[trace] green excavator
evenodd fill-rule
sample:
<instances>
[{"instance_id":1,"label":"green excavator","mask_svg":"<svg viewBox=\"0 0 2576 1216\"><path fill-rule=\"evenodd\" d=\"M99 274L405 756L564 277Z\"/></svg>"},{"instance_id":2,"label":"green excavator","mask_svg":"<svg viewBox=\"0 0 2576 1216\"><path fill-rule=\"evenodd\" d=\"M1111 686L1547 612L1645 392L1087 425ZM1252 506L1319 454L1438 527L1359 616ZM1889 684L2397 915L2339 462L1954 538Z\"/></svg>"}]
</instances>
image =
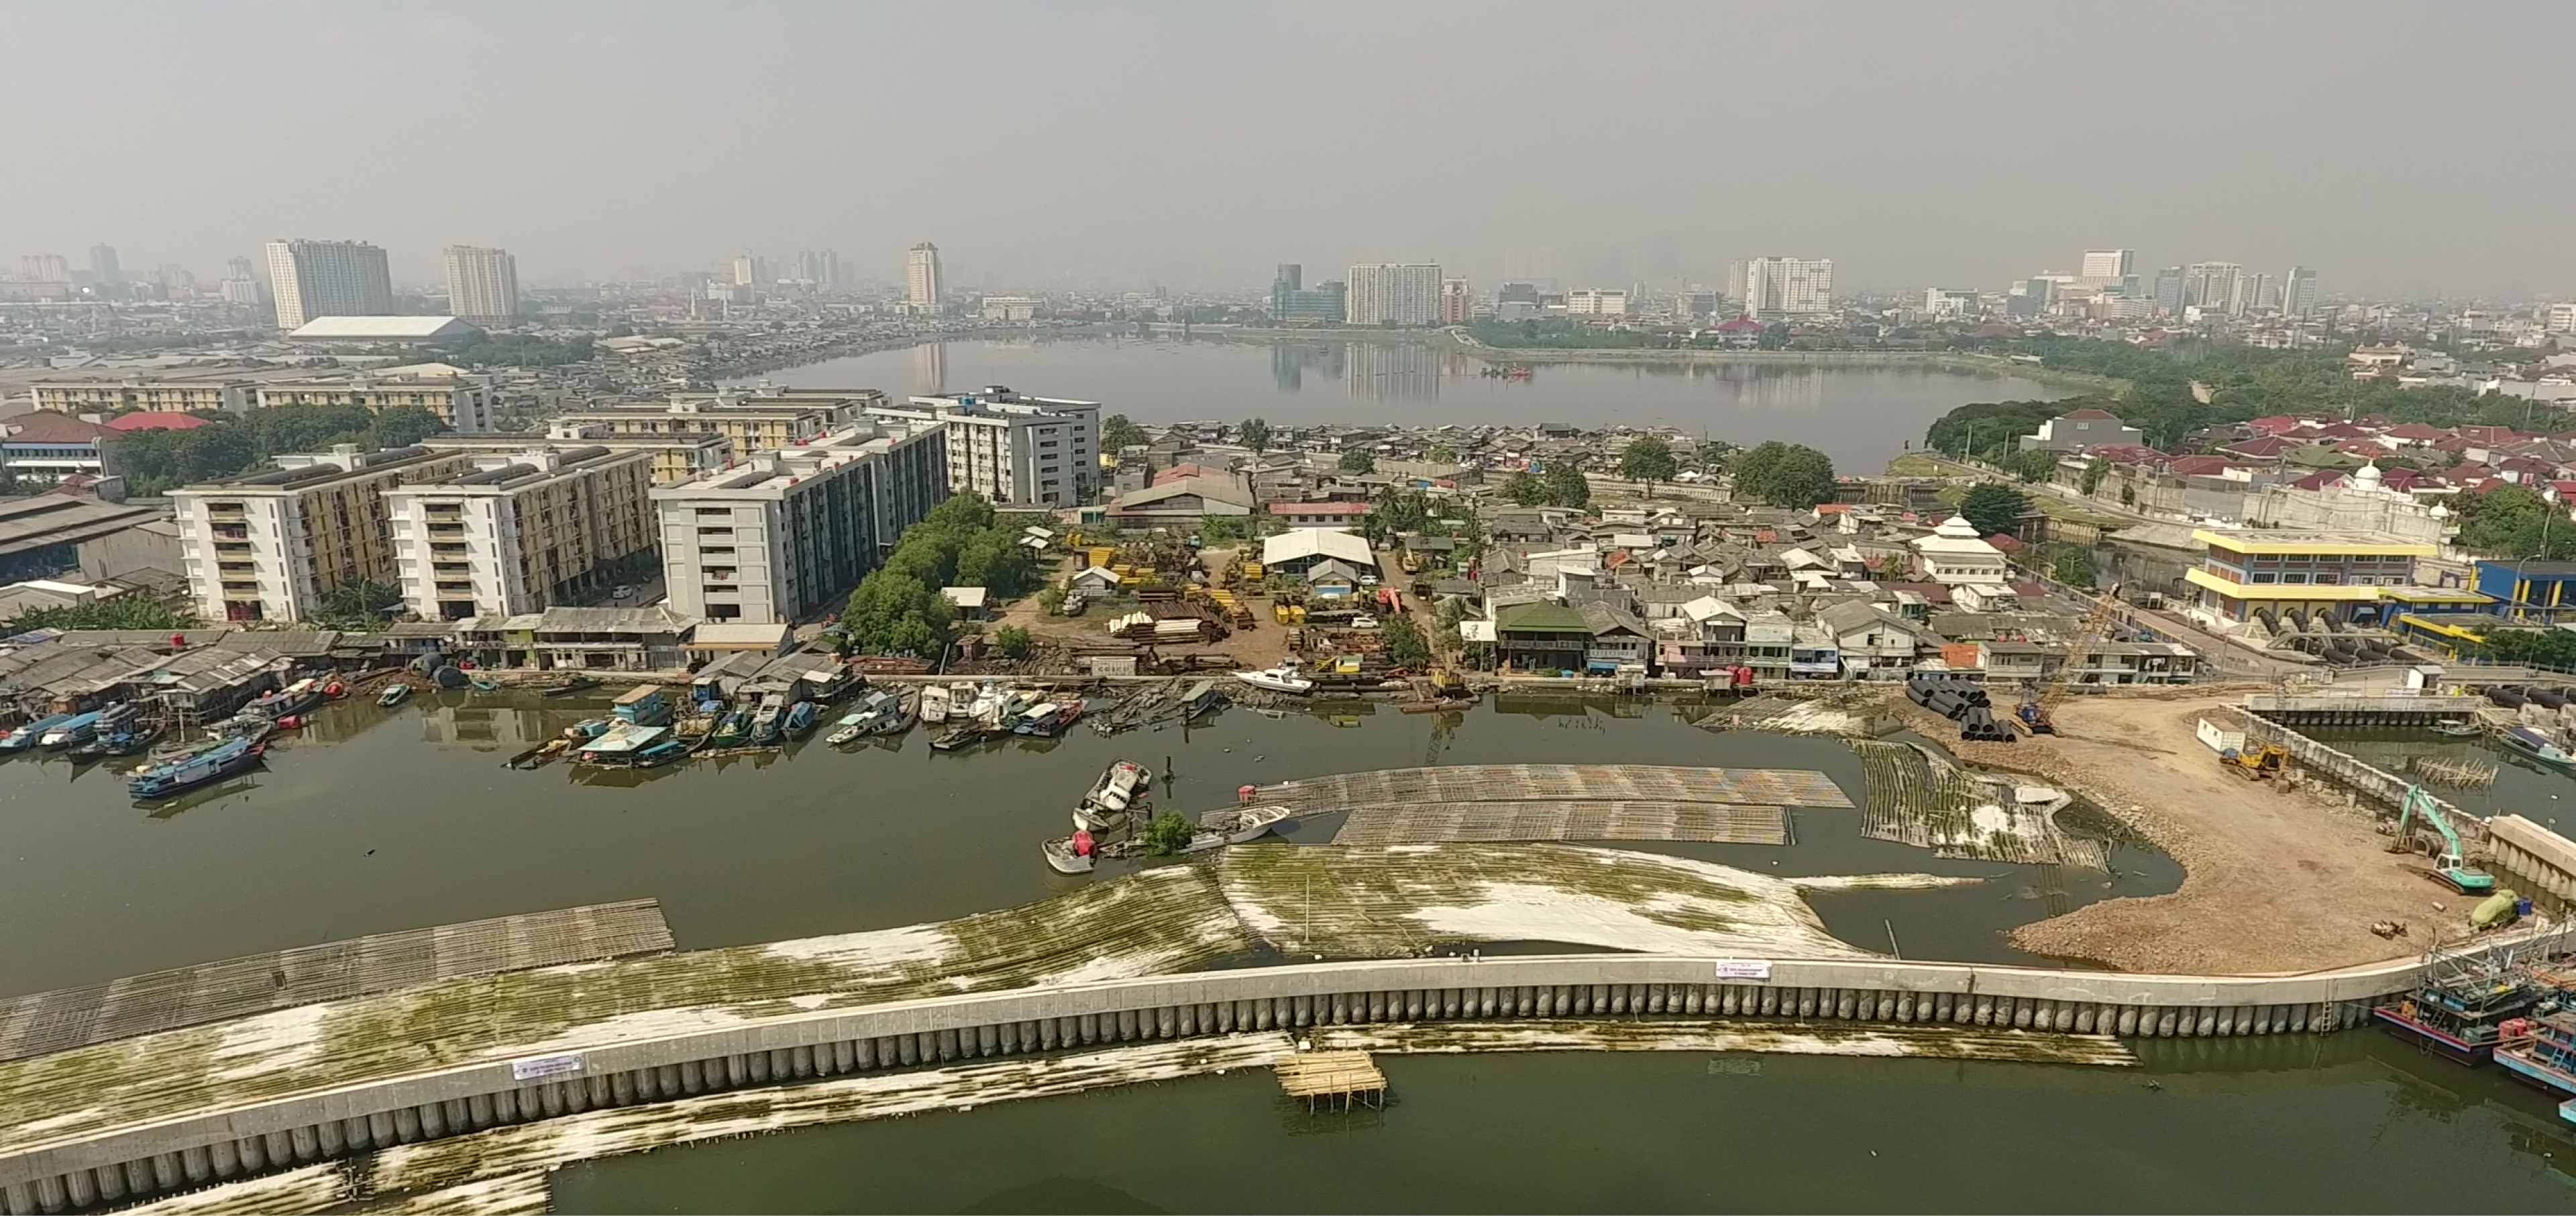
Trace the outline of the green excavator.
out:
<instances>
[{"instance_id":1,"label":"green excavator","mask_svg":"<svg viewBox=\"0 0 2576 1216\"><path fill-rule=\"evenodd\" d=\"M2462 842L2441 811L2436 800L2418 785L2410 785L2401 803L2401 812L2394 831L2398 848L2412 850L2415 837L2410 834L2417 820L2439 834L2443 852L2433 858L2432 876L2463 894L2486 895L2496 890L2493 875L2466 864Z\"/></svg>"}]
</instances>

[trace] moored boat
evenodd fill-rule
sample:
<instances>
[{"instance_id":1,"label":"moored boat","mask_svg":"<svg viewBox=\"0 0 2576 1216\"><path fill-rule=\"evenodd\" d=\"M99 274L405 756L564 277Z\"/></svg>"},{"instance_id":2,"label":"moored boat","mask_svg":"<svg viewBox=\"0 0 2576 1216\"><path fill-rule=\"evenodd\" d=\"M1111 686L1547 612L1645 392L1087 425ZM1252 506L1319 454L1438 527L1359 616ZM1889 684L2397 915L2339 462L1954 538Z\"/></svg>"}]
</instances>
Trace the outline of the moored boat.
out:
<instances>
[{"instance_id":1,"label":"moored boat","mask_svg":"<svg viewBox=\"0 0 2576 1216\"><path fill-rule=\"evenodd\" d=\"M568 697L598 687L601 682L593 677L575 675L556 685L543 689L541 695L548 698Z\"/></svg>"},{"instance_id":2,"label":"moored boat","mask_svg":"<svg viewBox=\"0 0 2576 1216\"><path fill-rule=\"evenodd\" d=\"M1223 834L1227 843L1236 844L1246 843L1270 832L1280 824L1295 818L1296 812L1290 807L1270 805L1238 808L1209 827Z\"/></svg>"},{"instance_id":3,"label":"moored boat","mask_svg":"<svg viewBox=\"0 0 2576 1216\"><path fill-rule=\"evenodd\" d=\"M1049 866L1057 872L1070 875L1088 873L1095 868L1097 857L1096 846L1090 832L1077 831L1069 837L1045 841L1041 849Z\"/></svg>"},{"instance_id":4,"label":"moored boat","mask_svg":"<svg viewBox=\"0 0 2576 1216\"><path fill-rule=\"evenodd\" d=\"M771 746L783 741L786 706L779 702L773 701L761 706L753 715L750 736L750 742L756 746Z\"/></svg>"},{"instance_id":5,"label":"moored boat","mask_svg":"<svg viewBox=\"0 0 2576 1216\"><path fill-rule=\"evenodd\" d=\"M935 737L929 746L935 751L952 751L968 746L985 738L990 732L986 727L971 722L952 727Z\"/></svg>"},{"instance_id":6,"label":"moored boat","mask_svg":"<svg viewBox=\"0 0 2576 1216\"><path fill-rule=\"evenodd\" d=\"M29 722L0 735L0 753L25 751L35 746L42 737L56 727L76 716L67 712L45 716Z\"/></svg>"},{"instance_id":7,"label":"moored boat","mask_svg":"<svg viewBox=\"0 0 2576 1216\"><path fill-rule=\"evenodd\" d=\"M814 730L819 720L819 712L813 702L800 701L788 708L781 720L781 730L784 736L791 739L804 739Z\"/></svg>"},{"instance_id":8,"label":"moored boat","mask_svg":"<svg viewBox=\"0 0 2576 1216\"><path fill-rule=\"evenodd\" d=\"M1195 719L1212 711L1224 704L1224 696L1213 680L1201 679L1192 684L1182 698L1184 719Z\"/></svg>"},{"instance_id":9,"label":"moored boat","mask_svg":"<svg viewBox=\"0 0 2576 1216\"><path fill-rule=\"evenodd\" d=\"M952 704L952 692L948 686L933 684L922 687L919 696L919 716L922 723L930 725L944 724L950 716Z\"/></svg>"},{"instance_id":10,"label":"moored boat","mask_svg":"<svg viewBox=\"0 0 2576 1216\"><path fill-rule=\"evenodd\" d=\"M867 714L862 711L846 715L838 721L836 730L826 737L825 744L837 747L852 743L865 736Z\"/></svg>"},{"instance_id":11,"label":"moored boat","mask_svg":"<svg viewBox=\"0 0 2576 1216\"><path fill-rule=\"evenodd\" d=\"M45 732L38 742L45 750L60 750L86 743L95 736L98 725L104 715L99 711L76 714Z\"/></svg>"},{"instance_id":12,"label":"moored boat","mask_svg":"<svg viewBox=\"0 0 2576 1216\"><path fill-rule=\"evenodd\" d=\"M386 687L379 696L377 702L381 708L393 708L404 702L413 691L408 683L396 682Z\"/></svg>"},{"instance_id":13,"label":"moored boat","mask_svg":"<svg viewBox=\"0 0 2576 1216\"><path fill-rule=\"evenodd\" d=\"M154 799L167 797L235 775L260 764L265 750L264 745L244 737L235 737L215 747L178 761L139 772L128 779L129 794L138 799Z\"/></svg>"},{"instance_id":14,"label":"moored boat","mask_svg":"<svg viewBox=\"0 0 2576 1216\"><path fill-rule=\"evenodd\" d=\"M146 752L165 733L166 727L162 721L155 719L133 724L111 735L103 735L92 743L102 756L113 757L129 756Z\"/></svg>"},{"instance_id":15,"label":"moored boat","mask_svg":"<svg viewBox=\"0 0 2576 1216\"><path fill-rule=\"evenodd\" d=\"M1256 671L1238 671L1233 674L1236 679L1253 687L1269 691L1300 695L1311 693L1315 687L1315 681L1302 674L1294 659L1288 659L1273 667Z\"/></svg>"},{"instance_id":16,"label":"moored boat","mask_svg":"<svg viewBox=\"0 0 2576 1216\"><path fill-rule=\"evenodd\" d=\"M2517 1077L2564 1097L2576 1094L2576 1012L2554 1012L2534 1018L2509 1020L2501 1026L2501 1039L2493 1049L2494 1062Z\"/></svg>"},{"instance_id":17,"label":"moored boat","mask_svg":"<svg viewBox=\"0 0 2576 1216\"><path fill-rule=\"evenodd\" d=\"M301 717L321 705L325 697L321 682L307 677L254 699L243 711L274 722L289 717Z\"/></svg>"},{"instance_id":18,"label":"moored boat","mask_svg":"<svg viewBox=\"0 0 2576 1216\"><path fill-rule=\"evenodd\" d=\"M2560 746L2548 736L2533 728L2518 725L2509 727L2498 733L2498 741L2508 749L2554 767L2565 768L2576 767L2576 756Z\"/></svg>"},{"instance_id":19,"label":"moored boat","mask_svg":"<svg viewBox=\"0 0 2576 1216\"><path fill-rule=\"evenodd\" d=\"M2421 984L2410 996L2372 1008L2370 1016L2391 1034L2466 1066L2475 1067L2488 1061L2503 1036L2502 1025L2527 1013L2535 1001L2529 986L2519 976L2504 974Z\"/></svg>"}]
</instances>

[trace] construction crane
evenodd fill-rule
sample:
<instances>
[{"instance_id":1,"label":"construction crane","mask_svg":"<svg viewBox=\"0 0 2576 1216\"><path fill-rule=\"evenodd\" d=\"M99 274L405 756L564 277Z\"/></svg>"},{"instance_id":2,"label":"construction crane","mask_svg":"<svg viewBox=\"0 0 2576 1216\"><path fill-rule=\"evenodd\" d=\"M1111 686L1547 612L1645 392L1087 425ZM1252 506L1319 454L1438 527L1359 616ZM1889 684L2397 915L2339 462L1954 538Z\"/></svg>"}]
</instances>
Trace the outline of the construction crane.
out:
<instances>
[{"instance_id":1,"label":"construction crane","mask_svg":"<svg viewBox=\"0 0 2576 1216\"><path fill-rule=\"evenodd\" d=\"M2120 606L2115 585L2098 594L2062 664L2054 674L2025 685L2023 696L2014 717L2029 734L2056 734L2051 710L2073 682L2080 662L2089 648L2103 640L2119 620Z\"/></svg>"},{"instance_id":2,"label":"construction crane","mask_svg":"<svg viewBox=\"0 0 2576 1216\"><path fill-rule=\"evenodd\" d=\"M2466 864L2462 841L2439 809L2439 803L2419 785L2410 784L2401 802L2401 812L2394 831L2397 848L2411 851L2417 843L2409 830L2417 819L2439 836L2441 852L2433 858L2434 868L2432 876L2463 894L2479 895L2493 892L2495 880L2489 873Z\"/></svg>"}]
</instances>

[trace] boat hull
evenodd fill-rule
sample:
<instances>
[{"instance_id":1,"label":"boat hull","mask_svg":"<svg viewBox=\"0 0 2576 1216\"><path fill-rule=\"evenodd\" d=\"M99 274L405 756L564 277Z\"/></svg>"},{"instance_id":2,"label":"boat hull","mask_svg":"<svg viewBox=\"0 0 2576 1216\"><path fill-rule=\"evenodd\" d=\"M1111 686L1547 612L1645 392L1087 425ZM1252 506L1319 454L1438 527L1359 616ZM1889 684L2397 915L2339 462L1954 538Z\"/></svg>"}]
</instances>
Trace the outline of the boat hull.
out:
<instances>
[{"instance_id":1,"label":"boat hull","mask_svg":"<svg viewBox=\"0 0 2576 1216\"><path fill-rule=\"evenodd\" d=\"M2436 1027L2408 1017L2393 1007L2374 1007L2370 1015L2384 1030L2403 1041L2413 1042L2422 1049L2467 1067L2475 1068L2486 1064L2493 1056L2493 1045L2470 1043Z\"/></svg>"},{"instance_id":2,"label":"boat hull","mask_svg":"<svg viewBox=\"0 0 2576 1216\"><path fill-rule=\"evenodd\" d=\"M138 778L129 784L129 792L135 799L148 801L168 798L233 777L263 764L263 750L254 747L219 762L192 767L163 779Z\"/></svg>"}]
</instances>

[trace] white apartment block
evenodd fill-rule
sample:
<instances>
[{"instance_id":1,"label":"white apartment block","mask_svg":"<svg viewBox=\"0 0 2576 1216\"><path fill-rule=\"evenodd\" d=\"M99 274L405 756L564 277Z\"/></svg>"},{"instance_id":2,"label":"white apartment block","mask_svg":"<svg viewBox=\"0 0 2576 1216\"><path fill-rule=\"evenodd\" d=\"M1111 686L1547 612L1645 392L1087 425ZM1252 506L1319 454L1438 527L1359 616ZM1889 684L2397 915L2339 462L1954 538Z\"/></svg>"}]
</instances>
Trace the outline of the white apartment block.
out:
<instances>
[{"instance_id":1,"label":"white apartment block","mask_svg":"<svg viewBox=\"0 0 2576 1216\"><path fill-rule=\"evenodd\" d=\"M346 443L326 453L279 455L276 469L178 489L171 494L191 600L201 615L211 621L304 621L320 611L324 597L358 578L390 583L394 577L391 535L384 512L383 491L409 482L438 480L472 469L468 455L411 447L363 454Z\"/></svg>"},{"instance_id":2,"label":"white apartment block","mask_svg":"<svg viewBox=\"0 0 2576 1216\"><path fill-rule=\"evenodd\" d=\"M266 243L265 253L278 327L292 331L321 316L381 316L393 313L392 287L385 250L363 241L277 240Z\"/></svg>"},{"instance_id":3,"label":"white apartment block","mask_svg":"<svg viewBox=\"0 0 2576 1216\"><path fill-rule=\"evenodd\" d=\"M514 325L520 300L514 256L502 249L449 244L442 252L442 261L449 298L448 313L486 329Z\"/></svg>"},{"instance_id":4,"label":"white apartment block","mask_svg":"<svg viewBox=\"0 0 2576 1216\"><path fill-rule=\"evenodd\" d=\"M980 390L909 398L905 404L870 407L868 415L921 428L944 422L949 432L945 442L949 485L953 491L972 490L999 504L1056 508L1085 505L1100 482L1099 402L1026 396L998 384Z\"/></svg>"},{"instance_id":5,"label":"white apartment block","mask_svg":"<svg viewBox=\"0 0 2576 1216\"><path fill-rule=\"evenodd\" d=\"M648 493L652 483L653 454L591 446L564 448L536 445L514 452L472 454L470 468L444 478L389 487L382 491L398 585L408 608L424 620L453 620L540 612L623 576L625 564L653 546Z\"/></svg>"},{"instance_id":6,"label":"white apartment block","mask_svg":"<svg viewBox=\"0 0 2576 1216\"><path fill-rule=\"evenodd\" d=\"M1438 264L1376 264L1350 266L1346 280L1345 323L1360 326L1425 326L1439 323L1443 274Z\"/></svg>"},{"instance_id":7,"label":"white apartment block","mask_svg":"<svg viewBox=\"0 0 2576 1216\"><path fill-rule=\"evenodd\" d=\"M1620 316L1629 312L1629 296L1625 290L1586 289L1568 290L1566 297L1566 310L1569 315Z\"/></svg>"},{"instance_id":8,"label":"white apartment block","mask_svg":"<svg viewBox=\"0 0 2576 1216\"><path fill-rule=\"evenodd\" d=\"M169 372L74 376L30 382L29 389L35 408L76 414L91 412L119 413L130 410L201 413L244 412L256 406L258 379L235 370L197 372L177 370Z\"/></svg>"},{"instance_id":9,"label":"white apartment block","mask_svg":"<svg viewBox=\"0 0 2576 1216\"><path fill-rule=\"evenodd\" d=\"M1951 318L1971 315L1977 312L1980 298L1979 293L1972 289L1947 289L1934 287L1926 290L1923 312L1932 318Z\"/></svg>"},{"instance_id":10,"label":"white apartment block","mask_svg":"<svg viewBox=\"0 0 2576 1216\"><path fill-rule=\"evenodd\" d=\"M1831 313L1833 262L1829 259L1809 259L1769 256L1747 260L1744 264L1744 312L1755 317L1781 317Z\"/></svg>"},{"instance_id":11,"label":"white apartment block","mask_svg":"<svg viewBox=\"0 0 2576 1216\"><path fill-rule=\"evenodd\" d=\"M2086 250L2083 255L2078 278L2082 285L2094 287L2117 286L2134 273L2135 251L2126 249Z\"/></svg>"},{"instance_id":12,"label":"white apartment block","mask_svg":"<svg viewBox=\"0 0 2576 1216\"><path fill-rule=\"evenodd\" d=\"M785 622L835 608L908 527L949 496L946 445L952 429L935 423L919 429L861 424L790 450L756 453L739 465L650 491L660 541L668 608L684 615L719 621Z\"/></svg>"},{"instance_id":13,"label":"white apartment block","mask_svg":"<svg viewBox=\"0 0 2576 1216\"><path fill-rule=\"evenodd\" d=\"M911 246L906 255L906 303L916 310L937 311L944 298L944 284L938 250L934 243L924 242Z\"/></svg>"},{"instance_id":14,"label":"white apartment block","mask_svg":"<svg viewBox=\"0 0 2576 1216\"><path fill-rule=\"evenodd\" d=\"M360 406L377 413L403 405L426 409L457 433L474 434L492 431L500 393L492 376L469 373L448 364L428 363L304 378L271 380L261 383L256 391L261 408L304 405Z\"/></svg>"},{"instance_id":15,"label":"white apartment block","mask_svg":"<svg viewBox=\"0 0 2576 1216\"><path fill-rule=\"evenodd\" d=\"M2547 330L2553 332L2576 332L2576 302L2550 304L2547 312L2546 325ZM2312 289L2310 293L2311 299L2313 295Z\"/></svg>"}]
</instances>

